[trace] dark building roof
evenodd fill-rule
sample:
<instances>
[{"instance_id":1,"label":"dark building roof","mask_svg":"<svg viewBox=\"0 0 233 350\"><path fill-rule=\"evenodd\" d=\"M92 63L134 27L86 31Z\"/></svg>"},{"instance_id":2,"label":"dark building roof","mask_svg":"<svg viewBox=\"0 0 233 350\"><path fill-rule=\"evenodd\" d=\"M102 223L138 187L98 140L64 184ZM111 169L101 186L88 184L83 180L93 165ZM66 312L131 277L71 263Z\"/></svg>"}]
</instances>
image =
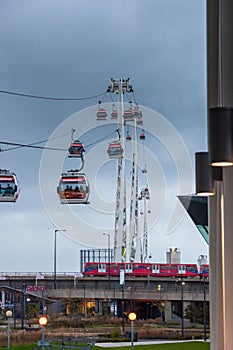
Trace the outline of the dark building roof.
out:
<instances>
[{"instance_id":1,"label":"dark building roof","mask_svg":"<svg viewBox=\"0 0 233 350\"><path fill-rule=\"evenodd\" d=\"M209 244L209 239L208 218L208 204L207 197L202 197L194 195L185 195L181 196L177 196L182 204L192 220L198 229L205 241Z\"/></svg>"}]
</instances>

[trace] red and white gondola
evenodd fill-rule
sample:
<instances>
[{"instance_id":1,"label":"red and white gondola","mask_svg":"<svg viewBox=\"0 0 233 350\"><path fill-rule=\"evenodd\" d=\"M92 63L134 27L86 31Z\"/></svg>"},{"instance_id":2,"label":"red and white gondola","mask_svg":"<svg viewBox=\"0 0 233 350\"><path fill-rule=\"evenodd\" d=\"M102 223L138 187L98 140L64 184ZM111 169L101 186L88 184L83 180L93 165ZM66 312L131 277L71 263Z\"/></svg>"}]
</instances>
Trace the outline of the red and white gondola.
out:
<instances>
[{"instance_id":1,"label":"red and white gondola","mask_svg":"<svg viewBox=\"0 0 233 350\"><path fill-rule=\"evenodd\" d=\"M16 175L8 170L4 169L5 170L0 170L0 202L14 202L18 199L19 193L19 187Z\"/></svg>"},{"instance_id":2,"label":"red and white gondola","mask_svg":"<svg viewBox=\"0 0 233 350\"><path fill-rule=\"evenodd\" d=\"M90 192L88 181L86 176L84 173L80 173L76 171L71 170L62 174L57 189L60 199L60 203L63 204L89 204L88 200Z\"/></svg>"},{"instance_id":3,"label":"red and white gondola","mask_svg":"<svg viewBox=\"0 0 233 350\"><path fill-rule=\"evenodd\" d=\"M119 158L123 157L123 150L122 145L120 141L114 141L110 143L108 147L107 153L108 153L110 159L115 158Z\"/></svg>"},{"instance_id":4,"label":"red and white gondola","mask_svg":"<svg viewBox=\"0 0 233 350\"><path fill-rule=\"evenodd\" d=\"M81 158L84 151L84 149L83 144L78 140L73 141L70 145L68 151L69 153L68 157L71 158Z\"/></svg>"},{"instance_id":5,"label":"red and white gondola","mask_svg":"<svg viewBox=\"0 0 233 350\"><path fill-rule=\"evenodd\" d=\"M106 120L107 118L107 113L106 109L102 108L99 108L97 111L96 116L98 121L99 120Z\"/></svg>"}]
</instances>

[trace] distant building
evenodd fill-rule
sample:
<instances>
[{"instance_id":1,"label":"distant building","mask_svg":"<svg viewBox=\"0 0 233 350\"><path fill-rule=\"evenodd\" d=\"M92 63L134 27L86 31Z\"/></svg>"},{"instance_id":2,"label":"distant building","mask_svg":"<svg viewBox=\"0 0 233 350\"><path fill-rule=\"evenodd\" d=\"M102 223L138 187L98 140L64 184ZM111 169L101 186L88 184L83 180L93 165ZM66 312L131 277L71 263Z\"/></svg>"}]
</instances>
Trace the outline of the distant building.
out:
<instances>
[{"instance_id":1,"label":"distant building","mask_svg":"<svg viewBox=\"0 0 233 350\"><path fill-rule=\"evenodd\" d=\"M200 255L198 258L197 262L198 266L198 271L200 271L201 266L205 265L203 264L208 264L207 255Z\"/></svg>"},{"instance_id":2,"label":"distant building","mask_svg":"<svg viewBox=\"0 0 233 350\"><path fill-rule=\"evenodd\" d=\"M169 248L166 253L166 262L170 264L180 264L180 249L173 247L171 248Z\"/></svg>"},{"instance_id":3,"label":"distant building","mask_svg":"<svg viewBox=\"0 0 233 350\"><path fill-rule=\"evenodd\" d=\"M113 249L90 249L86 250L80 250L80 262L81 272L85 271L84 270L84 266L86 262L94 262L98 263L103 262L112 262L113 260Z\"/></svg>"}]
</instances>

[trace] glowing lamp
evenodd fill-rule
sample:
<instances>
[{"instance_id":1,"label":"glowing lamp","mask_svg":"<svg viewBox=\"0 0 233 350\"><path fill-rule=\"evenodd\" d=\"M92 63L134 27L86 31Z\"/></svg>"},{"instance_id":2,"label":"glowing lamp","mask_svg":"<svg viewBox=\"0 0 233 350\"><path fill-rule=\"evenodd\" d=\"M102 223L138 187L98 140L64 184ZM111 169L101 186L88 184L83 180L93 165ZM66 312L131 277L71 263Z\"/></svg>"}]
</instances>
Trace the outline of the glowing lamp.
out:
<instances>
[{"instance_id":1,"label":"glowing lamp","mask_svg":"<svg viewBox=\"0 0 233 350\"><path fill-rule=\"evenodd\" d=\"M128 315L128 319L131 321L135 321L137 317L135 312L130 312Z\"/></svg>"},{"instance_id":2,"label":"glowing lamp","mask_svg":"<svg viewBox=\"0 0 233 350\"><path fill-rule=\"evenodd\" d=\"M46 325L48 321L47 317L45 316L41 316L39 319L39 324L42 326L46 326Z\"/></svg>"}]
</instances>

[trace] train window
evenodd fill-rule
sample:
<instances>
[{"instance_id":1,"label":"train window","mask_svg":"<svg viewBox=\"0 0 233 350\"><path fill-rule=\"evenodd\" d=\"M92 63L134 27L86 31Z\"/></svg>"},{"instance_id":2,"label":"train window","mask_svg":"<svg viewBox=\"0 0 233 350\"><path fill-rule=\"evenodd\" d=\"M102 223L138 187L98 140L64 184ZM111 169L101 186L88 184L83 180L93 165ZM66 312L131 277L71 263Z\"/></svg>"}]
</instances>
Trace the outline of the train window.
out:
<instances>
[{"instance_id":1,"label":"train window","mask_svg":"<svg viewBox=\"0 0 233 350\"><path fill-rule=\"evenodd\" d=\"M105 263L101 263L99 264L98 265L98 272L105 273L106 271L106 264Z\"/></svg>"},{"instance_id":2,"label":"train window","mask_svg":"<svg viewBox=\"0 0 233 350\"><path fill-rule=\"evenodd\" d=\"M175 265L171 266L170 267L170 272L176 272L177 270L177 266Z\"/></svg>"},{"instance_id":3,"label":"train window","mask_svg":"<svg viewBox=\"0 0 233 350\"><path fill-rule=\"evenodd\" d=\"M132 264L126 264L125 267L125 272L128 273L132 273L133 271L133 269Z\"/></svg>"}]
</instances>

